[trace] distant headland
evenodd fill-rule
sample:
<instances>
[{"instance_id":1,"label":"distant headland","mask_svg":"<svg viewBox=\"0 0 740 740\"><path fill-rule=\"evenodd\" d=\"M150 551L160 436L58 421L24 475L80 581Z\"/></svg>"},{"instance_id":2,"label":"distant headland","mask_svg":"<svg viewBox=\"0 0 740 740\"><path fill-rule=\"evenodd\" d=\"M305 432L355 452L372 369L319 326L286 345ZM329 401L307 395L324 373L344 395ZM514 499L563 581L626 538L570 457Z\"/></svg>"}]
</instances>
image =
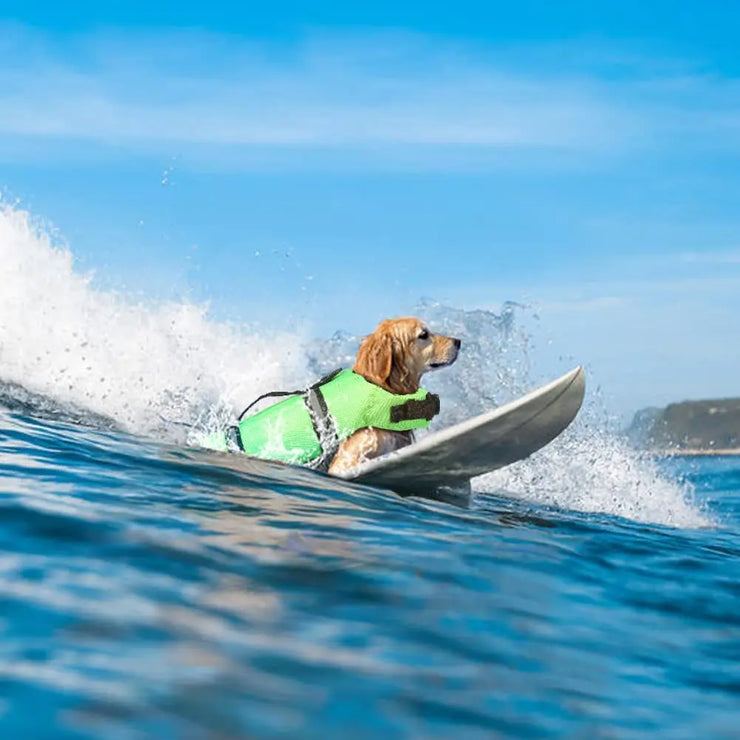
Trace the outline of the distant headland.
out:
<instances>
[{"instance_id":1,"label":"distant headland","mask_svg":"<svg viewBox=\"0 0 740 740\"><path fill-rule=\"evenodd\" d=\"M676 402L663 408L648 408L638 411L627 431L630 441L637 446L657 453L671 455L740 455L740 398Z\"/></svg>"}]
</instances>

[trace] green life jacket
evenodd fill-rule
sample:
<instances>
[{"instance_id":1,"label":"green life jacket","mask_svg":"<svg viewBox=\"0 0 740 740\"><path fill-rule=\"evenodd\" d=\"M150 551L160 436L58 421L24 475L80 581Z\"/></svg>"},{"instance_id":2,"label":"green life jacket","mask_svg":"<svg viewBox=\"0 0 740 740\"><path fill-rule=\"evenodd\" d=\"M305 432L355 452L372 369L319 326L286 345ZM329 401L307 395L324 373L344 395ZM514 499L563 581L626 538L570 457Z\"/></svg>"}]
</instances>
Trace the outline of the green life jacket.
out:
<instances>
[{"instance_id":1,"label":"green life jacket","mask_svg":"<svg viewBox=\"0 0 740 740\"><path fill-rule=\"evenodd\" d=\"M210 435L205 443L208 448L224 451L241 451L253 457L326 468L341 441L360 429L370 427L395 431L406 431L426 427L439 410L439 397L422 389L412 394L400 395L391 393L365 379L351 370L346 369L335 372L304 391L265 395L289 395L289 397L247 418L225 431Z\"/></svg>"}]
</instances>

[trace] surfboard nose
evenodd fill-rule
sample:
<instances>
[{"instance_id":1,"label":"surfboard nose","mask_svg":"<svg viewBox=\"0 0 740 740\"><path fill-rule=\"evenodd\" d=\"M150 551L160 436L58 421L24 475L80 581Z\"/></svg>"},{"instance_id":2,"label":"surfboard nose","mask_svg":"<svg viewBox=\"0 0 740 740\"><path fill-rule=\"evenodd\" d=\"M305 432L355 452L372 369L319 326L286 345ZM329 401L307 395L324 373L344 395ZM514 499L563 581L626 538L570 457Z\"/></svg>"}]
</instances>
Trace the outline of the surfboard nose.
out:
<instances>
[{"instance_id":1,"label":"surfboard nose","mask_svg":"<svg viewBox=\"0 0 740 740\"><path fill-rule=\"evenodd\" d=\"M585 395L586 381L586 377L585 368L582 366L578 366L568 374L572 376L571 381L571 385L575 396L579 395L580 399L579 406L580 406Z\"/></svg>"}]
</instances>

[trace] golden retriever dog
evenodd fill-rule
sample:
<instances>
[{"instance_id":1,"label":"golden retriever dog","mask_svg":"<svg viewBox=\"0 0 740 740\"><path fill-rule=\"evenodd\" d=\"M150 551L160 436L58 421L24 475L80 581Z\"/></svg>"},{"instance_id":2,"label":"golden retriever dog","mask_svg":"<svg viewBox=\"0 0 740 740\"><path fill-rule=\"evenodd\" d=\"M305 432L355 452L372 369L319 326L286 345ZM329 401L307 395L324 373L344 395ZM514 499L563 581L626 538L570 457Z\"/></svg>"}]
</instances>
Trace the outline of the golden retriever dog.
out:
<instances>
[{"instance_id":1,"label":"golden retriever dog","mask_svg":"<svg viewBox=\"0 0 740 740\"><path fill-rule=\"evenodd\" d=\"M426 371L450 365L456 360L461 343L459 339L433 334L422 321L416 318L400 318L382 321L371 335L363 338L353 370L368 381L394 394L411 394L418 390L422 376ZM413 432L390 431L369 427L357 431L341 443L329 468L329 474L340 475L364 461L392 452L413 443Z\"/></svg>"}]
</instances>

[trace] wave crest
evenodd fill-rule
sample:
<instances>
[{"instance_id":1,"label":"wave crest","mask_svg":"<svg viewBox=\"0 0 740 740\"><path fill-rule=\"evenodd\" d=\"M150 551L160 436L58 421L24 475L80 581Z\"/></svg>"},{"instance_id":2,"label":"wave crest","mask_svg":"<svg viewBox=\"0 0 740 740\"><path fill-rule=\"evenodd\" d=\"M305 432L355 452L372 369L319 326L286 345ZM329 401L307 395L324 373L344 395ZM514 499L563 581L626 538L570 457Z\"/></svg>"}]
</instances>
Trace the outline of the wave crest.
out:
<instances>
[{"instance_id":1,"label":"wave crest","mask_svg":"<svg viewBox=\"0 0 740 740\"><path fill-rule=\"evenodd\" d=\"M207 430L219 425L257 395L270 390L296 387L337 367L351 365L360 338L339 332L329 339L307 342L295 335L212 321L207 306L181 302L135 302L121 294L96 290L90 275L77 273L70 249L59 243L24 210L0 205L0 263L4 268L4 285L0 295L0 375L7 406L19 400L43 413L46 401L70 409L69 420L90 423L97 414L126 430L171 441L185 441L184 424ZM477 480L478 491L495 491L537 502L677 526L701 526L709 522L691 501L691 491L661 474L655 462L633 451L608 431L598 400L592 393L576 424L552 444L525 461ZM532 339L517 321L518 305L508 302L500 313L482 310L468 311L425 300L416 309L436 330L463 338L463 351L455 366L429 376L425 385L443 397L443 412L434 425L446 426L516 397L546 378L534 378L529 357Z\"/></svg>"}]
</instances>

